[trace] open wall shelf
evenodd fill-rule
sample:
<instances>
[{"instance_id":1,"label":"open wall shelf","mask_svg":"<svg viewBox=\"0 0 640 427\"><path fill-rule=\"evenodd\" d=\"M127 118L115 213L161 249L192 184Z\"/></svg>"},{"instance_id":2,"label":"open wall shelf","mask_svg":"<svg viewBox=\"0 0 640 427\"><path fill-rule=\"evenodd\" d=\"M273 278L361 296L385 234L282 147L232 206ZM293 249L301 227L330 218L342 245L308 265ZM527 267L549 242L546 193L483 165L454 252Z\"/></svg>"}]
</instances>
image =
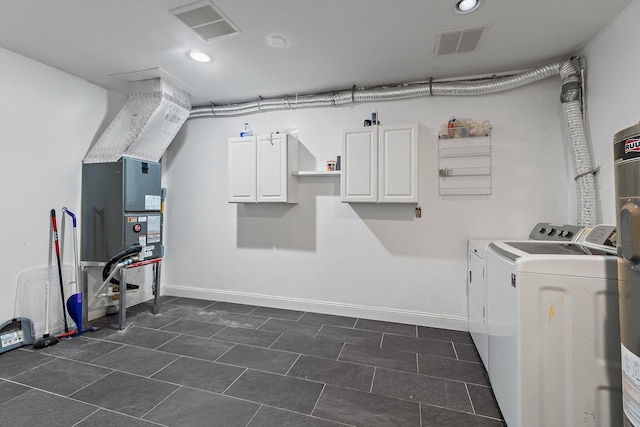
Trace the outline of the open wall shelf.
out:
<instances>
[{"instance_id":1,"label":"open wall shelf","mask_svg":"<svg viewBox=\"0 0 640 427\"><path fill-rule=\"evenodd\" d=\"M450 137L446 135L440 134L438 140L439 195L490 195L492 191L492 157L491 134L490 129L488 133L471 137Z\"/></svg>"},{"instance_id":2,"label":"open wall shelf","mask_svg":"<svg viewBox=\"0 0 640 427\"><path fill-rule=\"evenodd\" d=\"M323 171L319 170L321 171L293 171L292 174L294 176L305 177L303 176L314 177L323 177L340 176L340 171Z\"/></svg>"}]
</instances>

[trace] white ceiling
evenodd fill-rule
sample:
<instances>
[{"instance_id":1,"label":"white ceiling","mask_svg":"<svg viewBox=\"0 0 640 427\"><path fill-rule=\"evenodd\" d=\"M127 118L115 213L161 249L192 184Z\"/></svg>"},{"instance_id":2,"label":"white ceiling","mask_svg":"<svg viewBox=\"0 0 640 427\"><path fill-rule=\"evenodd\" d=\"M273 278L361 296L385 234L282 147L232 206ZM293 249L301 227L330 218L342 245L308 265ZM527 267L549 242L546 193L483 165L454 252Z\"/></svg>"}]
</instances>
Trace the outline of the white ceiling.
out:
<instances>
[{"instance_id":1,"label":"white ceiling","mask_svg":"<svg viewBox=\"0 0 640 427\"><path fill-rule=\"evenodd\" d=\"M457 15L453 9L454 0L212 0L218 8L242 33L205 42L168 12L197 0L0 0L0 46L85 79L101 86L127 95L130 80L161 76L189 91L194 106L244 101L251 99L320 92L359 87L490 74L532 68L574 55L632 0L484 0L480 9L468 15ZM488 25L478 51L435 57L434 46L438 32L474 27ZM290 39L290 49L274 49L265 44L265 36L274 32ZM197 64L186 57L186 50L197 48L214 56L210 64Z\"/></svg>"}]
</instances>

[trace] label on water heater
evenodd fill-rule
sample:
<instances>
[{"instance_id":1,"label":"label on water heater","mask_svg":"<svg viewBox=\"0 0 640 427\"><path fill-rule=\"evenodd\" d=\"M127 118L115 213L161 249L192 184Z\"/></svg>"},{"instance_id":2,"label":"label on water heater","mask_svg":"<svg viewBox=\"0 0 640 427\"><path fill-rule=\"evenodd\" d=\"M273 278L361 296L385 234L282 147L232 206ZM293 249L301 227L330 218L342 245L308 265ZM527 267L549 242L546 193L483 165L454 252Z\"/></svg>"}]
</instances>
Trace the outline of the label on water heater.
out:
<instances>
[{"instance_id":1,"label":"label on water heater","mask_svg":"<svg viewBox=\"0 0 640 427\"><path fill-rule=\"evenodd\" d=\"M621 140L614 143L614 161L622 160L626 160L633 159L640 157L640 135L634 135Z\"/></svg>"},{"instance_id":2,"label":"label on water heater","mask_svg":"<svg viewBox=\"0 0 640 427\"><path fill-rule=\"evenodd\" d=\"M640 358L621 344L622 374L623 404L623 411L627 418L636 426L640 426Z\"/></svg>"}]
</instances>

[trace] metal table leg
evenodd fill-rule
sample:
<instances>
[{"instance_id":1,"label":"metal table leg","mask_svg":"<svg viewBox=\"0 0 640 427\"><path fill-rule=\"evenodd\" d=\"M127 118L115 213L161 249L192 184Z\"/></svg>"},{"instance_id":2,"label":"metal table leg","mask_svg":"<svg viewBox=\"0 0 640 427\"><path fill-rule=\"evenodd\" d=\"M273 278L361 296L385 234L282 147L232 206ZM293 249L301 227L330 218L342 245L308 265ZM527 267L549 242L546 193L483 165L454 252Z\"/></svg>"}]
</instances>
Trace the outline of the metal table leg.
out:
<instances>
[{"instance_id":1,"label":"metal table leg","mask_svg":"<svg viewBox=\"0 0 640 427\"><path fill-rule=\"evenodd\" d=\"M119 289L120 301L119 324L119 329L122 330L126 322L126 294L127 290L126 279L126 268L122 268L120 272L121 274L121 280Z\"/></svg>"},{"instance_id":2,"label":"metal table leg","mask_svg":"<svg viewBox=\"0 0 640 427\"><path fill-rule=\"evenodd\" d=\"M154 304L152 313L155 315L159 314L159 299L160 283L160 279L161 263L155 263L155 267L154 288Z\"/></svg>"},{"instance_id":3,"label":"metal table leg","mask_svg":"<svg viewBox=\"0 0 640 427\"><path fill-rule=\"evenodd\" d=\"M88 307L89 303L88 280L88 270L84 267L80 267L80 273L82 276L82 282L80 291L82 294L82 321L83 325L88 325Z\"/></svg>"}]
</instances>

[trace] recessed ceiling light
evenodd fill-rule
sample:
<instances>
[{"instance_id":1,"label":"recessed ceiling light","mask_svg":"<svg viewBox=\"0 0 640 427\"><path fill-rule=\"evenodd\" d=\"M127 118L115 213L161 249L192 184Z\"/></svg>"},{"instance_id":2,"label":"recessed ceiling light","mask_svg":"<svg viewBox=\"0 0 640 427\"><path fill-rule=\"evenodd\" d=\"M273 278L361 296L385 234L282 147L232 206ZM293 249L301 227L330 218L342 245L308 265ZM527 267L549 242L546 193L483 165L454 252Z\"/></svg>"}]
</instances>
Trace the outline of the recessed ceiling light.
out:
<instances>
[{"instance_id":1,"label":"recessed ceiling light","mask_svg":"<svg viewBox=\"0 0 640 427\"><path fill-rule=\"evenodd\" d=\"M269 46L276 48L286 48L290 47L290 43L289 41L285 36L277 34L271 34L266 36L266 41Z\"/></svg>"},{"instance_id":2,"label":"recessed ceiling light","mask_svg":"<svg viewBox=\"0 0 640 427\"><path fill-rule=\"evenodd\" d=\"M187 55L193 60L197 62L206 63L211 61L211 57L207 54L203 52L196 49L192 49L187 52Z\"/></svg>"},{"instance_id":3,"label":"recessed ceiling light","mask_svg":"<svg viewBox=\"0 0 640 427\"><path fill-rule=\"evenodd\" d=\"M466 13L470 13L478 8L480 4L480 0L458 0L455 5L455 11L462 14Z\"/></svg>"}]
</instances>

